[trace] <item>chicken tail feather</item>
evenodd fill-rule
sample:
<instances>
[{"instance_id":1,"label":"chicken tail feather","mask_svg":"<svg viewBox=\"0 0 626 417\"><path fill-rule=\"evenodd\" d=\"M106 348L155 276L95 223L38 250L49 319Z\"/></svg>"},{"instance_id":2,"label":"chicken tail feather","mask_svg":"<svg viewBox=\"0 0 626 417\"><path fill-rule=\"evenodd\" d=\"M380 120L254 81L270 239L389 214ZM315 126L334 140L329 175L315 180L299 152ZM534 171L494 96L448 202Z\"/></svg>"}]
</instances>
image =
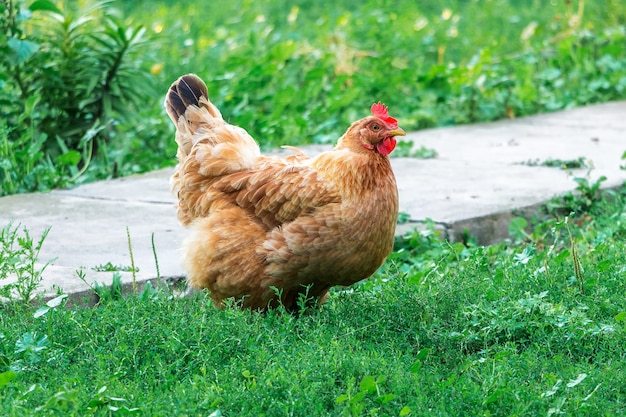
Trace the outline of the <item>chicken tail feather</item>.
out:
<instances>
[{"instance_id":1,"label":"chicken tail feather","mask_svg":"<svg viewBox=\"0 0 626 417\"><path fill-rule=\"evenodd\" d=\"M179 201L179 218L182 224L188 224L196 217L205 215L210 210L215 199L214 193L209 192L211 184L223 176L255 168L260 154L259 146L251 136L242 128L228 124L223 118L218 108L209 100L207 85L195 74L187 74L177 79L168 90L164 105L167 112L176 127L177 157L179 163L171 179L172 188L177 194Z\"/></svg>"},{"instance_id":2,"label":"chicken tail feather","mask_svg":"<svg viewBox=\"0 0 626 417\"><path fill-rule=\"evenodd\" d=\"M187 107L192 106L200 107L205 104L200 102L203 96L208 102L208 90L206 85L199 77L194 74L188 74L181 77L170 86L165 103L166 110L173 122L176 124L181 116L185 114Z\"/></svg>"}]
</instances>

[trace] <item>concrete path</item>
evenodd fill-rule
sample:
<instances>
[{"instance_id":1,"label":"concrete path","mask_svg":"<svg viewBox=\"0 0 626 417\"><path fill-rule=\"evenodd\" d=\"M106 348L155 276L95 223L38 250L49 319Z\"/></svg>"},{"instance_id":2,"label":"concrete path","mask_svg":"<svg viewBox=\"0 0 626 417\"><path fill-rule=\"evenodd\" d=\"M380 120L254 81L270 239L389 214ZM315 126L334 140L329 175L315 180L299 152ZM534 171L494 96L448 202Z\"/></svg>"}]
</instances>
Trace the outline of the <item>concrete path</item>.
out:
<instances>
[{"instance_id":1,"label":"concrete path","mask_svg":"<svg viewBox=\"0 0 626 417\"><path fill-rule=\"evenodd\" d=\"M577 188L573 178L589 176L590 182L606 175L603 188L616 187L626 181L626 171L619 168L626 163L620 159L626 149L626 101L592 106L554 113L492 123L426 130L409 134L405 139L414 143L414 148L424 147L436 150L438 157L433 159L392 158L399 188L401 211L409 214L411 222L398 227L399 234L427 219L437 222L451 240L458 240L465 229L482 243L490 243L506 237L512 211L529 208ZM187 232L177 222L169 181L172 168L135 176L84 185L70 190L57 190L43 194L16 195L0 198L0 228L10 221L25 227L36 240L46 228L51 228L40 255L40 261L54 260L44 273L42 291L49 297L61 291L72 294L75 300L91 297L93 281L110 285L113 272L97 272L93 269L100 265L131 266L126 228L130 234L134 263L140 269L135 278L141 284L158 276L152 242L157 256L159 277L181 279L185 276L180 264L178 249ZM573 160L584 157L593 169L564 170L537 165L549 159ZM330 148L321 145L302 148L311 155ZM132 273L122 273L125 284L132 281ZM77 269L86 274L85 282L77 277Z\"/></svg>"}]
</instances>

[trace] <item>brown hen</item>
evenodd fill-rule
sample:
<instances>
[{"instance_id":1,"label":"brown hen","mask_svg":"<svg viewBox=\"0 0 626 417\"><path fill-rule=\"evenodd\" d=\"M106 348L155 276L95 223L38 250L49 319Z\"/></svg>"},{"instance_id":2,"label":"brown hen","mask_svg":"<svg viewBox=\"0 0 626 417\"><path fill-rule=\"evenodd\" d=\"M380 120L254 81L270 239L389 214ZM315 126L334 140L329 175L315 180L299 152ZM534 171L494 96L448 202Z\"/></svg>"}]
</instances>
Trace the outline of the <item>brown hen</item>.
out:
<instances>
[{"instance_id":1,"label":"brown hen","mask_svg":"<svg viewBox=\"0 0 626 417\"><path fill-rule=\"evenodd\" d=\"M301 293L311 300L324 299L332 285L349 286L372 275L383 262L392 249L398 206L397 187L388 156L395 146L395 136L406 134L380 103L371 106L372 115L353 123L332 150L311 159L295 148L290 148L295 154L284 158L262 155L256 141L243 129L226 123L217 108L209 101L207 87L199 77L191 74L179 78L170 88L165 103L166 110L176 126L177 156L179 163L171 180L178 197L178 219L192 230L184 245L184 264L191 288L208 289L216 305L221 306L224 299L234 297L242 307L263 310L281 303L288 309L296 308Z\"/></svg>"}]
</instances>

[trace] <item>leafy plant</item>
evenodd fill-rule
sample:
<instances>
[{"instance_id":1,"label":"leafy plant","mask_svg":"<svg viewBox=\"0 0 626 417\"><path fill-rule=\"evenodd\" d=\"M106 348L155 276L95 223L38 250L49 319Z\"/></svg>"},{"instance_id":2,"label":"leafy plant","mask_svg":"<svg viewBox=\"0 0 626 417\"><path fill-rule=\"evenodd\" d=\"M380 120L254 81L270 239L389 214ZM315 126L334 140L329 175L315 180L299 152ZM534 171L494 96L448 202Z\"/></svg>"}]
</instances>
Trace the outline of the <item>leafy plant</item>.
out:
<instances>
[{"instance_id":1,"label":"leafy plant","mask_svg":"<svg viewBox=\"0 0 626 417\"><path fill-rule=\"evenodd\" d=\"M107 386L101 386L94 396L89 402L87 406L87 411L94 413L101 409L105 409L112 413L117 413L125 415L132 415L140 413L140 409L135 407L128 408L124 403L128 401L123 398L112 396L106 392L108 388Z\"/></svg>"},{"instance_id":2,"label":"leafy plant","mask_svg":"<svg viewBox=\"0 0 626 417\"><path fill-rule=\"evenodd\" d=\"M364 415L367 409L369 409L369 414L375 414L380 411L379 407L389 403L397 397L393 394L383 394L381 391L381 385L386 378L380 376L376 378L370 375L366 375L360 381L357 392L352 391L352 383L349 385L350 389L345 393L338 396L335 400L337 404L347 404L346 410L349 415L358 416ZM367 397L373 397L375 401L376 406L368 404Z\"/></svg>"},{"instance_id":3,"label":"leafy plant","mask_svg":"<svg viewBox=\"0 0 626 417\"><path fill-rule=\"evenodd\" d=\"M48 348L49 340L46 335L39 335L36 333L32 333L24 333L21 338L16 341L14 352L17 358L25 361L32 365L33 365L41 361L42 352Z\"/></svg>"},{"instance_id":4,"label":"leafy plant","mask_svg":"<svg viewBox=\"0 0 626 417\"><path fill-rule=\"evenodd\" d=\"M123 289L123 285L120 272L114 272L112 276L112 281L110 286L106 286L105 284L99 284L96 282L93 283L93 290L98 297L98 303L103 303L118 300L122 297Z\"/></svg>"},{"instance_id":5,"label":"leafy plant","mask_svg":"<svg viewBox=\"0 0 626 417\"><path fill-rule=\"evenodd\" d=\"M413 142L403 141L398 141L396 148L392 154L392 157L406 157L422 159L432 159L438 156L436 150L422 146L414 150Z\"/></svg>"},{"instance_id":6,"label":"leafy plant","mask_svg":"<svg viewBox=\"0 0 626 417\"><path fill-rule=\"evenodd\" d=\"M16 296L23 302L29 302L41 282L43 273L51 261L47 261L43 265L39 264L39 254L50 229L46 228L37 242L32 239L28 230L24 227L20 235L19 229L20 225L9 223L0 230L0 280L13 279L14 281L0 287L0 296L12 299Z\"/></svg>"},{"instance_id":7,"label":"leafy plant","mask_svg":"<svg viewBox=\"0 0 626 417\"><path fill-rule=\"evenodd\" d=\"M33 318L37 318L46 315L50 311L62 305L64 300L70 296L67 294L62 294L46 302L44 306L39 307L34 314Z\"/></svg>"},{"instance_id":8,"label":"leafy plant","mask_svg":"<svg viewBox=\"0 0 626 417\"><path fill-rule=\"evenodd\" d=\"M92 268L94 271L103 272L110 272L119 271L130 272L134 269L130 266L120 265L116 265L112 264L110 261L105 264L103 264L97 265ZM135 271L138 272L138 269Z\"/></svg>"},{"instance_id":9,"label":"leafy plant","mask_svg":"<svg viewBox=\"0 0 626 417\"><path fill-rule=\"evenodd\" d=\"M17 373L14 371L6 371L0 373L0 388L1 388L9 384L9 383L17 378Z\"/></svg>"},{"instance_id":10,"label":"leafy plant","mask_svg":"<svg viewBox=\"0 0 626 417\"><path fill-rule=\"evenodd\" d=\"M573 212L581 214L588 212L601 200L601 186L603 182L607 180L606 176L600 176L596 179L592 181L590 175L590 169L586 177L573 177L577 185L574 192L569 192L560 197L556 197L547 204L548 210L557 211L566 214Z\"/></svg>"},{"instance_id":11,"label":"leafy plant","mask_svg":"<svg viewBox=\"0 0 626 417\"><path fill-rule=\"evenodd\" d=\"M539 166L561 168L559 169L565 170L585 168L589 168L586 158L582 157L578 157L580 158L570 160L566 160L556 159L549 158L543 161L535 160L530 160L522 164L532 166Z\"/></svg>"},{"instance_id":12,"label":"leafy plant","mask_svg":"<svg viewBox=\"0 0 626 417\"><path fill-rule=\"evenodd\" d=\"M65 185L70 177L65 165L55 165L51 158L45 153L46 134L38 131L32 117L41 98L38 90L32 96L25 100L23 112L17 119L18 123L25 122L30 119L31 123L22 129L9 128L5 118L0 120L0 181L3 185L0 189L0 196L31 191L40 191Z\"/></svg>"},{"instance_id":13,"label":"leafy plant","mask_svg":"<svg viewBox=\"0 0 626 417\"><path fill-rule=\"evenodd\" d=\"M120 120L130 120L136 114L131 106L139 107L149 96L151 90L147 71L142 68L143 54L150 44L142 27L128 27L114 15L107 2L96 2L82 9L71 9L69 2L63 11L51 0L36 0L25 9L21 1L11 0L3 3L0 42L2 68L0 78L3 87L0 94L0 107L5 115L7 124L0 138L6 143L12 143L14 157L9 160L12 167L24 162L49 168L53 165L56 176L64 180L75 179L85 172L94 156L107 161L111 154L107 147L112 141L117 140L117 126ZM27 184L22 176L15 176L10 180L23 183L6 192L37 190L50 184ZM111 176L117 173L115 161L110 161L107 171ZM35 156L21 149L36 149Z\"/></svg>"}]
</instances>

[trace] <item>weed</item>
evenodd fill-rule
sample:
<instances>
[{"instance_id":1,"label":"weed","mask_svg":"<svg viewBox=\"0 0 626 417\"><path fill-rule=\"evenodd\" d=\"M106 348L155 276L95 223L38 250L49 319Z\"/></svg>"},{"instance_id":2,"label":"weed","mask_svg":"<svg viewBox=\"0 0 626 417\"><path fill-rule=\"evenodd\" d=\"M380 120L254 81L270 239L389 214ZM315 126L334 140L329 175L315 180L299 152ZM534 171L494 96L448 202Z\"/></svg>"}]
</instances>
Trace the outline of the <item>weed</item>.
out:
<instances>
[{"instance_id":1,"label":"weed","mask_svg":"<svg viewBox=\"0 0 626 417\"><path fill-rule=\"evenodd\" d=\"M9 384L9 383L17 378L17 373L13 371L6 371L1 373L0 374L0 388L1 388Z\"/></svg>"},{"instance_id":2,"label":"weed","mask_svg":"<svg viewBox=\"0 0 626 417\"><path fill-rule=\"evenodd\" d=\"M398 214L397 223L399 224L403 224L407 223L411 220L411 216L410 213L404 212L399 212Z\"/></svg>"},{"instance_id":3,"label":"weed","mask_svg":"<svg viewBox=\"0 0 626 417\"><path fill-rule=\"evenodd\" d=\"M566 220L565 222L567 229L571 244L570 247L570 251L574 268L574 277L579 286L581 294L585 294L585 289L584 280L580 258L578 251L576 247L576 240L572 236L570 228Z\"/></svg>"},{"instance_id":4,"label":"weed","mask_svg":"<svg viewBox=\"0 0 626 417\"><path fill-rule=\"evenodd\" d=\"M298 295L296 302L295 310L299 316L311 313L314 311L315 307L319 307L320 301L318 297L313 297L309 295L312 285L306 285L303 289Z\"/></svg>"},{"instance_id":5,"label":"weed","mask_svg":"<svg viewBox=\"0 0 626 417\"><path fill-rule=\"evenodd\" d=\"M370 375L366 375L361 380L358 386L358 390L353 391L353 380L349 385L349 390L345 393L338 396L335 400L337 404L346 404L346 408L341 412L347 411L349 415L356 416L366 415L366 409L370 415L375 414L380 411L379 405L384 405L394 400L396 396L393 394L383 394L381 391L381 385L386 378L380 376L376 378ZM370 398L374 398L374 402L366 401Z\"/></svg>"},{"instance_id":6,"label":"weed","mask_svg":"<svg viewBox=\"0 0 626 417\"><path fill-rule=\"evenodd\" d=\"M154 259L156 272L157 276L157 282L160 287L161 282L161 278L159 265L157 253L154 238L154 231L151 235L151 247Z\"/></svg>"},{"instance_id":7,"label":"weed","mask_svg":"<svg viewBox=\"0 0 626 417\"><path fill-rule=\"evenodd\" d=\"M582 157L578 157L580 158L570 160L566 160L556 159L549 158L543 161L537 160L530 160L521 164L531 166L539 166L559 168L563 170L579 169L584 168L589 168L586 158Z\"/></svg>"},{"instance_id":8,"label":"weed","mask_svg":"<svg viewBox=\"0 0 626 417\"><path fill-rule=\"evenodd\" d=\"M573 181L577 184L574 192L569 192L555 198L548 202L547 207L548 211L565 214L574 213L586 213L592 211L594 206L601 200L601 186L603 182L607 180L606 176L601 176L594 180L590 180L591 168L585 177L574 177Z\"/></svg>"},{"instance_id":9,"label":"weed","mask_svg":"<svg viewBox=\"0 0 626 417\"><path fill-rule=\"evenodd\" d=\"M430 159L437 158L438 154L437 154L436 150L422 146L417 149L413 149L413 143L405 141L399 141L392 155L394 157L407 157L421 159Z\"/></svg>"},{"instance_id":10,"label":"weed","mask_svg":"<svg viewBox=\"0 0 626 417\"><path fill-rule=\"evenodd\" d=\"M92 267L92 270L99 272L112 272L117 271L130 272L133 270L133 266L117 265L113 265L110 261L105 264L95 265L97 266ZM138 269L135 271L138 272Z\"/></svg>"},{"instance_id":11,"label":"weed","mask_svg":"<svg viewBox=\"0 0 626 417\"><path fill-rule=\"evenodd\" d=\"M98 302L99 304L121 299L123 291L123 286L121 274L118 272L114 272L112 276L112 284L107 287L104 283L99 284L96 282L93 283L93 290L98 297Z\"/></svg>"},{"instance_id":12,"label":"weed","mask_svg":"<svg viewBox=\"0 0 626 417\"><path fill-rule=\"evenodd\" d=\"M44 306L39 307L34 314L33 318L37 318L46 315L50 311L62 305L64 300L68 297L68 294L62 294L46 302Z\"/></svg>"},{"instance_id":13,"label":"weed","mask_svg":"<svg viewBox=\"0 0 626 417\"><path fill-rule=\"evenodd\" d=\"M133 292L134 294L138 294L137 284L136 279L136 273L138 269L135 267L134 258L132 250L132 245L129 228L128 229L128 225L126 228L127 240L128 247L131 264L132 282L133 288Z\"/></svg>"},{"instance_id":14,"label":"weed","mask_svg":"<svg viewBox=\"0 0 626 417\"><path fill-rule=\"evenodd\" d=\"M42 265L39 264L39 253L51 228L46 228L37 242L33 240L27 228L22 228L22 233L19 232L20 225L9 223L0 230L0 280L12 279L14 281L4 285L0 288L0 296L11 299L17 296L19 300L27 303L31 300L42 279L43 272L52 260L48 261Z\"/></svg>"},{"instance_id":15,"label":"weed","mask_svg":"<svg viewBox=\"0 0 626 417\"><path fill-rule=\"evenodd\" d=\"M87 411L91 413L95 413L99 410L104 409L112 413L117 413L127 415L140 414L140 408L128 408L124 403L128 401L123 398L112 396L106 393L107 390L107 386L101 386L87 405Z\"/></svg>"},{"instance_id":16,"label":"weed","mask_svg":"<svg viewBox=\"0 0 626 417\"><path fill-rule=\"evenodd\" d=\"M25 332L16 340L14 349L12 353L12 359L9 366L12 371L18 374L24 372L26 372L35 368L44 360L45 352L49 347L50 342L48 338L45 334L41 335L36 332Z\"/></svg>"}]
</instances>

